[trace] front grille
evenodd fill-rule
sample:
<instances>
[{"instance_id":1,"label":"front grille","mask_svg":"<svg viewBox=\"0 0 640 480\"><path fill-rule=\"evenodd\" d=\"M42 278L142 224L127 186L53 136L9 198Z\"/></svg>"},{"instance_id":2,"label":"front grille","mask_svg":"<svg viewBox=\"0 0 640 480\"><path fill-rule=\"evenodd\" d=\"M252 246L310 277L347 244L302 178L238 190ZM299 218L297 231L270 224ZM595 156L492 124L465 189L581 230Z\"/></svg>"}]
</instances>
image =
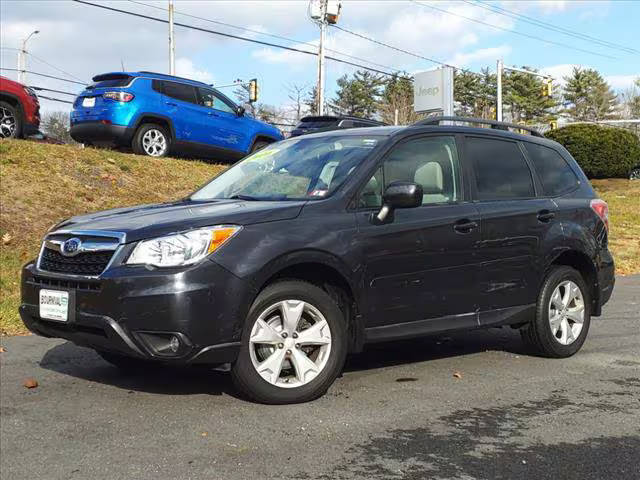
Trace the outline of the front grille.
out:
<instances>
[{"instance_id":1,"label":"front grille","mask_svg":"<svg viewBox=\"0 0 640 480\"><path fill-rule=\"evenodd\" d=\"M28 281L32 284L40 287L65 288L95 292L99 292L101 289L101 285L99 281L78 281L37 276L32 276Z\"/></svg>"},{"instance_id":2,"label":"front grille","mask_svg":"<svg viewBox=\"0 0 640 480\"><path fill-rule=\"evenodd\" d=\"M72 257L63 256L62 254L52 249L45 247L42 252L39 265L40 270L66 274L97 276L105 270L115 251L84 252Z\"/></svg>"}]
</instances>

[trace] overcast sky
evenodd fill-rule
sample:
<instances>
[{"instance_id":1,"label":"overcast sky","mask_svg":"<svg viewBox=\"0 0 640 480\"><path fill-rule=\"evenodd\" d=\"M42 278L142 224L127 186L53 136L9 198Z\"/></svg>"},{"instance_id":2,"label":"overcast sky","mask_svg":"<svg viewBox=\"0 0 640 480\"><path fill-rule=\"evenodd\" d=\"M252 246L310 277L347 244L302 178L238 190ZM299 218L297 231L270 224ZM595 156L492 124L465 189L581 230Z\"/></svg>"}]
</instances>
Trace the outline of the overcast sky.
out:
<instances>
[{"instance_id":1,"label":"overcast sky","mask_svg":"<svg viewBox=\"0 0 640 480\"><path fill-rule=\"evenodd\" d=\"M506 65L527 65L544 70L560 80L575 64L599 69L616 90L627 88L640 73L640 56L543 29L464 1L372 1L344 0L339 26L416 53L476 71L485 66L495 67L496 58L503 57ZM71 75L88 82L95 74L122 69L166 72L168 68L168 36L167 25L65 0L1 0L0 5L1 67L14 68L21 39L37 28L41 32L28 42L29 70L64 77ZM176 66L179 75L218 84L256 77L261 81L261 102L278 105L287 102L286 85L292 84L312 86L316 76L316 57L310 56L176 27ZM308 50L318 41L318 28L307 17L308 1L199 1L175 0L176 21L201 27ZM494 2L490 4L607 41L638 49L638 20L640 16L640 1L548 1ZM327 47L341 53L359 57L381 65L412 72L435 68L435 64L374 44L330 27ZM167 18L167 0L107 1L89 0L100 4L160 18ZM77 93L80 86L29 75L28 84ZM336 78L355 68L327 61L327 95L333 96ZM290 38L292 42L213 23L208 19ZM567 45L554 45L516 35L498 28L513 30ZM43 100L43 110L66 110L68 105ZM16 79L16 73L2 70L2 75ZM474 18L477 23L461 17ZM340 57L359 63L363 61ZM340 53L328 52L339 58Z\"/></svg>"}]
</instances>

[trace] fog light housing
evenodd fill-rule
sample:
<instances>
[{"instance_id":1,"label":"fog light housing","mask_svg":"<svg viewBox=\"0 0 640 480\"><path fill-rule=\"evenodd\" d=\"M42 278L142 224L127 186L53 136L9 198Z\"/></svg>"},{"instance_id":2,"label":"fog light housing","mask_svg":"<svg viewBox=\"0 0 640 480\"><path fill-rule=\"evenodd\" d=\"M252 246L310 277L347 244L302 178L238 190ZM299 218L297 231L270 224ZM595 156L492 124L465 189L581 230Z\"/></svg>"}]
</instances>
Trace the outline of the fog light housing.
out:
<instances>
[{"instance_id":1,"label":"fog light housing","mask_svg":"<svg viewBox=\"0 0 640 480\"><path fill-rule=\"evenodd\" d=\"M159 332L139 331L134 334L153 356L162 357L182 357L188 354L191 350L192 344L186 336L178 332Z\"/></svg>"}]
</instances>

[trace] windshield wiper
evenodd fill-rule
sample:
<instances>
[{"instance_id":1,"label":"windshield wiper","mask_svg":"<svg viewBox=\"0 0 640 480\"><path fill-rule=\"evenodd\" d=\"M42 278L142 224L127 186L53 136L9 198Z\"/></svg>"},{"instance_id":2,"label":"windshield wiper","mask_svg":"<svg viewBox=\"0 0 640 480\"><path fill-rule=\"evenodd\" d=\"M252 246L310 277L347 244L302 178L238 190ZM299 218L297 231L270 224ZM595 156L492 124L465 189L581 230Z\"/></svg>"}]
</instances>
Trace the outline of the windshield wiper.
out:
<instances>
[{"instance_id":1,"label":"windshield wiper","mask_svg":"<svg viewBox=\"0 0 640 480\"><path fill-rule=\"evenodd\" d=\"M248 195L239 194L235 194L230 197L227 198L230 199L237 199L249 201L261 201L262 199L260 198Z\"/></svg>"}]
</instances>

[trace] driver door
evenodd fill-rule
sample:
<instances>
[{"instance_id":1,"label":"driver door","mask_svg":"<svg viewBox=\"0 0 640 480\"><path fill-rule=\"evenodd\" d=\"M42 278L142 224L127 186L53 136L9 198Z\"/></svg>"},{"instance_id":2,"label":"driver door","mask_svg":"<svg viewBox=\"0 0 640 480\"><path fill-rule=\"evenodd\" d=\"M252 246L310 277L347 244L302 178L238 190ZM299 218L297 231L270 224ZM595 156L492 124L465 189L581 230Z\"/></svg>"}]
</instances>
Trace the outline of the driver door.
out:
<instances>
[{"instance_id":1,"label":"driver door","mask_svg":"<svg viewBox=\"0 0 640 480\"><path fill-rule=\"evenodd\" d=\"M199 87L198 90L198 101L200 108L200 118L197 136L199 142L212 146L240 152L248 142L247 129L242 117L238 116L234 105L215 90Z\"/></svg>"},{"instance_id":2,"label":"driver door","mask_svg":"<svg viewBox=\"0 0 640 480\"><path fill-rule=\"evenodd\" d=\"M399 337L439 330L462 327L475 324L478 305L477 292L477 251L480 235L478 211L472 203L465 200L463 188L463 175L455 136L431 136L410 137L397 145L387 154L380 168L365 186L360 196L357 218L359 243L362 247L368 310L364 314L368 338L395 336ZM421 184L424 193L422 205L416 208L396 209L390 222L375 226L369 218L381 208L384 189L393 181L406 181ZM392 325L400 326L395 329L387 329Z\"/></svg>"}]
</instances>

